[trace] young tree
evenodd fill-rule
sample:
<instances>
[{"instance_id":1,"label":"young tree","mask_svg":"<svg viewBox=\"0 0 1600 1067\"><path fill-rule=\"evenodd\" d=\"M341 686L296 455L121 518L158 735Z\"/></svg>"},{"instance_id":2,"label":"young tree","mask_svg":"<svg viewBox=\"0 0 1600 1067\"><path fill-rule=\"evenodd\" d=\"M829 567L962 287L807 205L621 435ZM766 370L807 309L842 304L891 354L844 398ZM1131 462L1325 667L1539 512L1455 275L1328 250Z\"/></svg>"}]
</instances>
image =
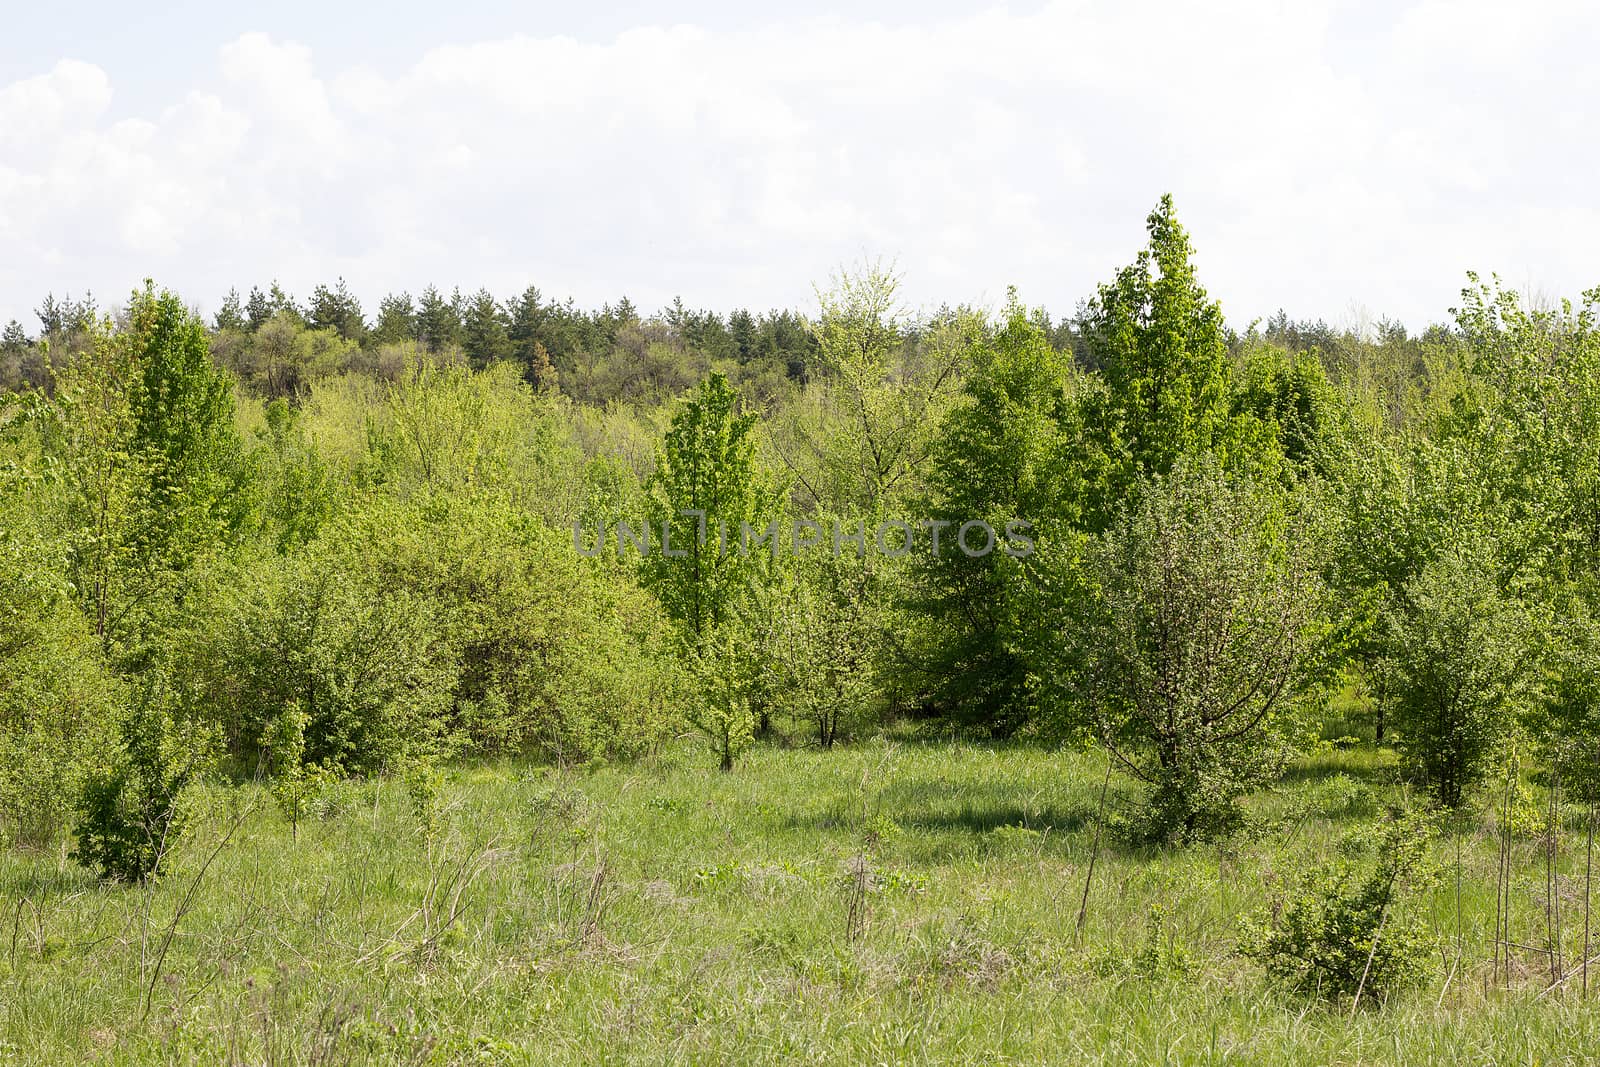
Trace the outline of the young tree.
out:
<instances>
[{"instance_id":1,"label":"young tree","mask_svg":"<svg viewBox=\"0 0 1600 1067\"><path fill-rule=\"evenodd\" d=\"M864 721L880 695L882 604L867 558L848 552L837 555L821 552L796 558L760 606L769 628L767 659L772 671L771 697L800 725L811 728L820 747L830 749L843 732Z\"/></svg>"},{"instance_id":2,"label":"young tree","mask_svg":"<svg viewBox=\"0 0 1600 1067\"><path fill-rule=\"evenodd\" d=\"M1390 635L1381 668L1404 758L1443 805L1460 806L1468 789L1485 777L1512 731L1532 677L1530 619L1520 604L1497 586L1491 550L1480 542L1447 548L1421 570L1387 618Z\"/></svg>"},{"instance_id":3,"label":"young tree","mask_svg":"<svg viewBox=\"0 0 1600 1067\"><path fill-rule=\"evenodd\" d=\"M1233 414L1230 397L1228 335L1219 303L1211 299L1198 282L1190 239L1176 218L1171 197L1164 195L1147 220L1149 245L1088 303L1077 327L1091 362L1100 369L1105 390L1085 396L1084 419L1090 446L1084 460L1090 488L1085 501L1089 527L1096 531L1112 520L1125 499L1146 478L1167 473L1181 456L1210 451L1230 468L1249 470L1263 455L1270 460L1269 436L1257 420Z\"/></svg>"},{"instance_id":4,"label":"young tree","mask_svg":"<svg viewBox=\"0 0 1600 1067\"><path fill-rule=\"evenodd\" d=\"M73 300L69 294L59 301L48 294L36 312L42 326L37 342L23 357L23 378L31 386L47 393L53 388L56 374L92 347L101 324L101 318L92 295L86 294L81 300Z\"/></svg>"},{"instance_id":5,"label":"young tree","mask_svg":"<svg viewBox=\"0 0 1600 1067\"><path fill-rule=\"evenodd\" d=\"M525 365L524 375L527 381L541 391L554 392L559 388L560 381L558 373L545 346L536 340L533 345Z\"/></svg>"},{"instance_id":6,"label":"young tree","mask_svg":"<svg viewBox=\"0 0 1600 1067\"><path fill-rule=\"evenodd\" d=\"M1600 589L1595 588L1596 577L1591 576L1559 591L1553 614L1555 620L1548 633L1547 675L1542 690L1543 714L1538 723L1547 755L1564 788L1596 809L1600 809Z\"/></svg>"},{"instance_id":7,"label":"young tree","mask_svg":"<svg viewBox=\"0 0 1600 1067\"><path fill-rule=\"evenodd\" d=\"M779 450L806 495L803 505L874 517L884 514L891 501L909 496L925 463L938 420L955 397L961 374L982 326L977 316L961 313L928 325L912 343L907 315L899 300L900 277L879 263L837 273L830 289L817 293L822 315L815 329L818 363L827 371L825 390L792 420L779 441Z\"/></svg>"},{"instance_id":8,"label":"young tree","mask_svg":"<svg viewBox=\"0 0 1600 1067\"><path fill-rule=\"evenodd\" d=\"M973 348L972 369L962 385L962 396L941 423L931 448L927 496L919 512L943 526L942 551L918 543L904 599L913 616L927 620L913 660L940 705L955 715L1001 736L1012 732L1033 716L1040 670L1036 659L1034 587L1040 555L1071 543L1081 490L1070 455L1080 435L1069 357L1055 349L1014 295L996 332ZM1011 524L1028 540L975 557L952 547L964 523L982 521L1001 533Z\"/></svg>"},{"instance_id":9,"label":"young tree","mask_svg":"<svg viewBox=\"0 0 1600 1067\"><path fill-rule=\"evenodd\" d=\"M757 339L757 325L754 317L748 309L738 308L731 312L728 317L727 329L734 359L741 364L748 363L755 354Z\"/></svg>"},{"instance_id":10,"label":"young tree","mask_svg":"<svg viewBox=\"0 0 1600 1067\"><path fill-rule=\"evenodd\" d=\"M41 485L37 472L0 468L0 600L0 760L0 845L18 841L42 847L55 841L88 773L109 755L121 695L86 619L73 603L65 572L64 547L36 513ZM14 425L0 439L13 457L31 452L16 440L22 428ZM15 414L0 406L0 416Z\"/></svg>"},{"instance_id":11,"label":"young tree","mask_svg":"<svg viewBox=\"0 0 1600 1067\"><path fill-rule=\"evenodd\" d=\"M652 535L660 539L641 565L644 580L693 642L729 619L735 603L763 570L762 548L741 551L741 533L748 528L761 538L778 514L776 494L764 483L756 466L754 433L757 416L737 412L737 398L722 374L716 372L683 400L671 421L649 486L648 515Z\"/></svg>"},{"instance_id":12,"label":"young tree","mask_svg":"<svg viewBox=\"0 0 1600 1067\"><path fill-rule=\"evenodd\" d=\"M237 533L247 508L242 444L234 420L232 382L211 363L204 324L174 294L148 284L130 300L127 326L121 338L132 350L132 365L137 374L129 395L132 417L130 447L144 457L152 476L142 492L145 517L137 540L140 550L180 568L199 553Z\"/></svg>"},{"instance_id":13,"label":"young tree","mask_svg":"<svg viewBox=\"0 0 1600 1067\"><path fill-rule=\"evenodd\" d=\"M280 398L266 404L264 442L254 455L254 476L260 486L260 521L281 555L312 541L325 522L333 516L340 502L339 487L328 464L305 436L302 413Z\"/></svg>"},{"instance_id":14,"label":"young tree","mask_svg":"<svg viewBox=\"0 0 1600 1067\"><path fill-rule=\"evenodd\" d=\"M78 842L72 856L107 879L129 883L140 882L157 875L185 827L187 813L183 804L185 792L208 772L215 756L214 738L210 731L174 716L164 678L150 678L121 724L121 746L114 756L87 776L74 833Z\"/></svg>"},{"instance_id":15,"label":"young tree","mask_svg":"<svg viewBox=\"0 0 1600 1067\"><path fill-rule=\"evenodd\" d=\"M433 490L471 489L504 484L515 440L530 433L533 413L523 406L527 391L510 368L493 368L477 373L459 364L443 364L424 359L411 361L397 381L387 391L383 428L373 430L395 449L389 455L388 477L399 487L421 486Z\"/></svg>"},{"instance_id":16,"label":"young tree","mask_svg":"<svg viewBox=\"0 0 1600 1067\"><path fill-rule=\"evenodd\" d=\"M172 588L187 566L239 533L250 505L242 446L235 426L231 383L210 361L204 325L174 295L148 286L132 295L125 328L114 335L107 324L97 327L92 344L63 375L49 446L66 471L70 575L98 636L108 644L141 632L142 612L155 607L154 594Z\"/></svg>"},{"instance_id":17,"label":"young tree","mask_svg":"<svg viewBox=\"0 0 1600 1067\"><path fill-rule=\"evenodd\" d=\"M1513 618L1518 603L1557 600L1572 580L1593 571L1600 543L1600 341L1591 300L1581 309L1531 310L1519 293L1478 284L1474 276L1457 313L1458 334L1423 345L1427 379L1407 387L1406 414L1398 430L1377 419L1332 473L1344 500L1335 578L1347 603L1360 605L1381 624L1369 628L1358 651L1375 689L1377 739L1383 741L1391 712L1432 722L1426 730L1461 730L1458 740L1409 738L1407 744L1461 748L1456 753L1415 751L1414 767L1451 795L1471 782L1448 783L1435 775L1471 765L1478 745L1496 746L1513 713L1507 707L1446 708L1453 700L1419 696L1427 670L1424 636L1433 627L1453 625L1444 606L1452 596L1487 597L1496 617ZM1494 649L1451 649L1451 662L1464 670L1500 671ZM1465 551L1483 570L1475 592L1453 577ZM1437 594L1424 607L1412 595L1425 589ZM1481 653L1488 658L1472 666L1457 658ZM1408 693L1390 693L1392 684L1405 684Z\"/></svg>"},{"instance_id":18,"label":"young tree","mask_svg":"<svg viewBox=\"0 0 1600 1067\"><path fill-rule=\"evenodd\" d=\"M253 286L245 306L245 312L250 330L255 331L279 313L288 313L304 326L304 317L294 299L281 288L275 279L266 293Z\"/></svg>"},{"instance_id":19,"label":"young tree","mask_svg":"<svg viewBox=\"0 0 1600 1067\"><path fill-rule=\"evenodd\" d=\"M1145 816L1150 837L1183 839L1205 835L1229 825L1237 798L1278 773L1292 752L1294 701L1325 661L1322 594L1304 523L1280 489L1227 476L1207 457L1179 460L1169 475L1152 478L1121 517L1085 549L1082 568L1058 560L1052 590L1064 610L1044 623L1056 632L1064 694L1123 767L1152 790Z\"/></svg>"},{"instance_id":20,"label":"young tree","mask_svg":"<svg viewBox=\"0 0 1600 1067\"><path fill-rule=\"evenodd\" d=\"M32 347L32 343L20 323L12 319L0 334L0 392L20 387L24 381L24 374Z\"/></svg>"},{"instance_id":21,"label":"young tree","mask_svg":"<svg viewBox=\"0 0 1600 1067\"><path fill-rule=\"evenodd\" d=\"M340 372L348 366L356 349L354 344L332 329L308 330L296 316L280 311L255 331L246 347L227 362L247 387L268 398L288 398L304 395L314 380Z\"/></svg>"},{"instance_id":22,"label":"young tree","mask_svg":"<svg viewBox=\"0 0 1600 1067\"><path fill-rule=\"evenodd\" d=\"M740 610L753 589L770 573L776 548L777 493L765 485L755 464L755 415L737 413L737 398L722 374L714 374L684 399L673 417L648 486L647 512L654 550L641 562L641 578L677 625L697 687L689 712L690 721L713 741L722 769L728 770L756 733L761 633L769 620L746 620ZM770 536L771 544L750 543Z\"/></svg>"},{"instance_id":23,"label":"young tree","mask_svg":"<svg viewBox=\"0 0 1600 1067\"><path fill-rule=\"evenodd\" d=\"M1342 467L1352 432L1348 410L1317 357L1305 352L1291 354L1272 345L1257 343L1251 347L1233 383L1232 410L1235 415L1249 415L1272 429L1291 473L1328 476Z\"/></svg>"},{"instance_id":24,"label":"young tree","mask_svg":"<svg viewBox=\"0 0 1600 1067\"><path fill-rule=\"evenodd\" d=\"M246 317L238 290L230 289L213 320L213 328L218 331L246 332L249 326L249 321Z\"/></svg>"},{"instance_id":25,"label":"young tree","mask_svg":"<svg viewBox=\"0 0 1600 1067\"><path fill-rule=\"evenodd\" d=\"M545 304L538 288L530 285L507 307L507 337L510 349L510 357L524 367L524 377L540 389L554 389L557 383L557 372L550 349L554 342L552 323L559 309Z\"/></svg>"},{"instance_id":26,"label":"young tree","mask_svg":"<svg viewBox=\"0 0 1600 1067\"><path fill-rule=\"evenodd\" d=\"M3 332L0 332L0 350L8 355L19 354L31 346L31 342L21 324L12 318L7 324Z\"/></svg>"},{"instance_id":27,"label":"young tree","mask_svg":"<svg viewBox=\"0 0 1600 1067\"><path fill-rule=\"evenodd\" d=\"M1338 499L1338 527L1332 540L1330 582L1337 590L1354 643L1352 653L1373 693L1372 708L1375 740L1381 744L1388 738L1391 701L1385 689L1391 674L1380 666L1392 633L1383 623L1407 612L1406 590L1454 531L1480 529L1492 504L1481 496L1485 487L1472 475L1469 451L1411 430L1398 436L1367 430L1347 454L1332 480Z\"/></svg>"},{"instance_id":28,"label":"young tree","mask_svg":"<svg viewBox=\"0 0 1600 1067\"><path fill-rule=\"evenodd\" d=\"M688 703L688 721L708 739L722 771L731 773L737 759L754 741L757 723L752 693L758 684L755 678L756 661L749 635L742 633L738 623L731 623L703 635L689 651L688 662L696 685Z\"/></svg>"},{"instance_id":29,"label":"young tree","mask_svg":"<svg viewBox=\"0 0 1600 1067\"><path fill-rule=\"evenodd\" d=\"M63 372L56 394L47 448L62 460L68 577L97 637L109 647L114 624L121 618L128 587L140 584L132 547L134 516L141 487L149 477L141 458L132 448L133 416L129 393L135 370L129 346L119 343L106 323L95 328L93 344Z\"/></svg>"}]
</instances>

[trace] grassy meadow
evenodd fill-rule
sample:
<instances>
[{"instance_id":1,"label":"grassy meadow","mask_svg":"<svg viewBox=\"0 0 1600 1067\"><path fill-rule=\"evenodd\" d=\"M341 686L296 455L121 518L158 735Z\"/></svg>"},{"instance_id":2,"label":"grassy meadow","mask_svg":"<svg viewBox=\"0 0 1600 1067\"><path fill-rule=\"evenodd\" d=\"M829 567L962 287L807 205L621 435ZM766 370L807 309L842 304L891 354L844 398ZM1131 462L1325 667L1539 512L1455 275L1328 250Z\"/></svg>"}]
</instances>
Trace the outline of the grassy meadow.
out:
<instances>
[{"instance_id":1,"label":"grassy meadow","mask_svg":"<svg viewBox=\"0 0 1600 1067\"><path fill-rule=\"evenodd\" d=\"M1220 845L1155 851L1128 848L1116 832L1128 789L1113 775L1084 926L1075 928L1097 831L1103 755L951 742L877 740L829 751L756 748L733 774L715 771L701 748L681 743L639 763L572 772L512 763L447 769L430 789L391 780L336 783L293 825L261 786L197 794L195 818L164 876L146 888L105 885L62 853L0 852L0 1059L7 1063L450 1064L672 1063L1589 1064L1600 1046L1600 1015L1576 984L1548 992L1545 843L1535 834L1515 838L1510 897L1511 980L1491 974L1499 842L1490 813L1437 843L1438 887L1409 903L1429 915L1440 949L1420 990L1355 1008L1287 994L1237 952L1240 924L1402 796L1392 754L1370 747L1317 751L1251 803L1247 827ZM1560 853L1567 966L1581 953L1585 838L1576 812Z\"/></svg>"}]
</instances>

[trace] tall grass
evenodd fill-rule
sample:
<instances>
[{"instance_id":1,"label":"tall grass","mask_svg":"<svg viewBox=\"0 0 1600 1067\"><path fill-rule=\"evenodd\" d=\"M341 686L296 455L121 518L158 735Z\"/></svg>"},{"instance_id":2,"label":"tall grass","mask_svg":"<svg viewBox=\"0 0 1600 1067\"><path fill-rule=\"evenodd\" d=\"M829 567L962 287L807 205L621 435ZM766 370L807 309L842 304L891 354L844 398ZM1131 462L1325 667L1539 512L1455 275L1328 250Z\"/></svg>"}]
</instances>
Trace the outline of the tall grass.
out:
<instances>
[{"instance_id":1,"label":"tall grass","mask_svg":"<svg viewBox=\"0 0 1600 1067\"><path fill-rule=\"evenodd\" d=\"M1281 993L1235 951L1239 923L1403 793L1389 756L1369 747L1319 753L1252 802L1249 829L1222 845L1175 851L1130 850L1114 831L1130 787L1114 778L1081 937L1074 932L1097 831L1103 758L1018 747L875 742L828 752L756 750L735 774L716 773L698 750L674 749L642 763L571 774L507 764L454 770L426 819L397 782L342 786L322 798L296 838L267 796L250 786L207 796L169 875L149 891L98 885L61 852L0 857L0 1061L22 1063L1138 1063L1590 1063L1600 1042L1600 1016L1574 981L1550 992L1547 886L1565 895L1564 912L1581 915L1587 811L1568 810L1573 836L1553 855L1536 833L1509 837L1507 948L1496 976L1497 881L1502 845L1493 813L1471 819L1437 850L1449 873L1422 906L1442 939L1435 977L1423 990L1349 1014Z\"/></svg>"}]
</instances>

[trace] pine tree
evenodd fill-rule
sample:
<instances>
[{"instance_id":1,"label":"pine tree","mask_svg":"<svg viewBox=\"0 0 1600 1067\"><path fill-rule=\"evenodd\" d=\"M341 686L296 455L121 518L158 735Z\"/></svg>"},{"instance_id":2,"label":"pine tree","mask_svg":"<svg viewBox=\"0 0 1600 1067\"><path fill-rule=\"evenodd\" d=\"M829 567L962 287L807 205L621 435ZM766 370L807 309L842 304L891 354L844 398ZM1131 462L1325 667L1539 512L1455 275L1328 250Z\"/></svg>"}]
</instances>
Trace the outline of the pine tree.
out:
<instances>
[{"instance_id":1,"label":"pine tree","mask_svg":"<svg viewBox=\"0 0 1600 1067\"><path fill-rule=\"evenodd\" d=\"M347 340L360 342L365 334L366 327L360 302L349 289L341 276L333 290L320 283L314 290L308 306L308 325L314 329L332 329Z\"/></svg>"},{"instance_id":2,"label":"pine tree","mask_svg":"<svg viewBox=\"0 0 1600 1067\"><path fill-rule=\"evenodd\" d=\"M89 295L78 301L74 301L69 294L58 301L50 293L35 312L41 323L40 339L57 348L67 348L79 341L89 331L96 321L96 311L93 297Z\"/></svg>"},{"instance_id":3,"label":"pine tree","mask_svg":"<svg viewBox=\"0 0 1600 1067\"><path fill-rule=\"evenodd\" d=\"M487 289L480 289L467 302L460 342L474 366L482 367L509 357L512 349L506 316Z\"/></svg>"},{"instance_id":4,"label":"pine tree","mask_svg":"<svg viewBox=\"0 0 1600 1067\"><path fill-rule=\"evenodd\" d=\"M11 319L0 336L0 350L9 355L20 354L32 345L25 330L17 320Z\"/></svg>"},{"instance_id":5,"label":"pine tree","mask_svg":"<svg viewBox=\"0 0 1600 1067\"><path fill-rule=\"evenodd\" d=\"M72 306L70 295L60 302L56 301L52 293L48 293L35 313L41 323L41 336L60 334L65 331L69 324Z\"/></svg>"},{"instance_id":6,"label":"pine tree","mask_svg":"<svg viewBox=\"0 0 1600 1067\"><path fill-rule=\"evenodd\" d=\"M420 298L416 318L416 332L419 343L430 353L438 354L460 344L462 330L459 293L454 294L453 299L448 300L431 284L423 292Z\"/></svg>"},{"instance_id":7,"label":"pine tree","mask_svg":"<svg viewBox=\"0 0 1600 1067\"><path fill-rule=\"evenodd\" d=\"M756 351L757 327L754 318L747 309L740 308L729 314L728 321L728 331L733 345L734 357L740 364L748 363Z\"/></svg>"},{"instance_id":8,"label":"pine tree","mask_svg":"<svg viewBox=\"0 0 1600 1067\"><path fill-rule=\"evenodd\" d=\"M249 296L245 304L245 311L248 328L253 332L266 322L272 316L272 309L267 297L257 286L252 286Z\"/></svg>"},{"instance_id":9,"label":"pine tree","mask_svg":"<svg viewBox=\"0 0 1600 1067\"><path fill-rule=\"evenodd\" d=\"M415 340L417 336L416 312L411 298L408 293L386 295L380 303L378 317L369 337L370 342L380 344L392 344Z\"/></svg>"},{"instance_id":10,"label":"pine tree","mask_svg":"<svg viewBox=\"0 0 1600 1067\"><path fill-rule=\"evenodd\" d=\"M213 321L214 330L221 331L228 330L242 332L248 328L249 322L244 312L239 291L231 287Z\"/></svg>"},{"instance_id":11,"label":"pine tree","mask_svg":"<svg viewBox=\"0 0 1600 1067\"><path fill-rule=\"evenodd\" d=\"M275 279L271 284L268 292L264 293L257 287L252 287L250 295L245 304L245 312L248 322L248 327L252 332L258 329L280 312L288 312L300 323L304 324L304 317L294 300L280 286Z\"/></svg>"},{"instance_id":12,"label":"pine tree","mask_svg":"<svg viewBox=\"0 0 1600 1067\"><path fill-rule=\"evenodd\" d=\"M533 342L545 339L540 335L547 315L541 292L536 286L529 285L509 306L509 321L508 334L519 356L529 351Z\"/></svg>"},{"instance_id":13,"label":"pine tree","mask_svg":"<svg viewBox=\"0 0 1600 1067\"><path fill-rule=\"evenodd\" d=\"M0 392L18 388L23 384L25 371L31 352L32 344L20 323L13 319L8 323L0 337Z\"/></svg>"},{"instance_id":14,"label":"pine tree","mask_svg":"<svg viewBox=\"0 0 1600 1067\"><path fill-rule=\"evenodd\" d=\"M542 387L554 383L554 370L549 351L549 338L547 334L549 310L544 304L540 289L530 285L507 306L507 333L510 346L510 357L524 367L524 376L531 382Z\"/></svg>"}]
</instances>

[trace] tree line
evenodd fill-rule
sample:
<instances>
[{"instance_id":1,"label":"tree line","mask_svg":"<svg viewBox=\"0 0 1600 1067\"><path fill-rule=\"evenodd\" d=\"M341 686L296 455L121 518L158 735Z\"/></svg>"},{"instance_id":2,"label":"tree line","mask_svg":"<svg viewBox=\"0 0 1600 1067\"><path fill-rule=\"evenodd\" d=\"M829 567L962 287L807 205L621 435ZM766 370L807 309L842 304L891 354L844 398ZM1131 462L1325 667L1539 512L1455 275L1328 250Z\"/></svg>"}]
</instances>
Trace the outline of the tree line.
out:
<instances>
[{"instance_id":1,"label":"tree line","mask_svg":"<svg viewBox=\"0 0 1600 1067\"><path fill-rule=\"evenodd\" d=\"M88 301L46 299L38 337L7 328L0 428L0 826L8 841L38 844L72 831L81 859L114 877L146 877L181 824L185 789L203 776L268 782L293 818L322 781L383 773L422 778L444 760L505 752L564 762L628 759L693 730L725 770L756 740L827 747L891 724L1097 748L1141 790L1129 831L1147 842L1189 842L1230 832L1244 799L1319 741L1337 704L1351 727L1399 750L1407 776L1447 810L1526 765L1590 804L1600 801L1600 350L1593 290L1579 303L1542 307L1473 276L1450 323L1413 337L1393 323L1360 335L1283 317L1233 330L1194 272L1192 243L1165 198L1148 218L1148 245L1062 321L1012 295L998 314L961 306L915 315L903 306L895 272L870 263L831 278L811 315L689 312L680 304L645 319L625 300L591 313L540 296L391 295L370 318L342 282L299 304L276 286L231 297L210 322L148 282L110 316ZM799 520L830 529L904 528L908 551L725 552L705 531ZM933 536L971 522L1028 525L1030 553L932 551ZM677 553L577 552L572 531L627 522L667 531Z\"/></svg>"}]
</instances>

